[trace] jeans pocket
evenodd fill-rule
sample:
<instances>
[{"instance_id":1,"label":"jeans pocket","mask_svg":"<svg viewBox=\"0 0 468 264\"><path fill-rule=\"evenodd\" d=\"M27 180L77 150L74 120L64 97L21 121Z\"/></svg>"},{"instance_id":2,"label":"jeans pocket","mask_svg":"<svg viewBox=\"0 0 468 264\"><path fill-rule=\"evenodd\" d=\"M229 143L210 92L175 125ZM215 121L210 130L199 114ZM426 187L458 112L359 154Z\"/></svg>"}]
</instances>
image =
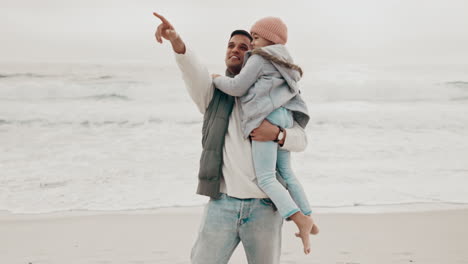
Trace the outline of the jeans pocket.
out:
<instances>
[{"instance_id":1,"label":"jeans pocket","mask_svg":"<svg viewBox=\"0 0 468 264\"><path fill-rule=\"evenodd\" d=\"M272 201L271 199L267 198L262 198L264 199L260 199L260 203L262 203L264 205L272 207L273 210L276 211L277 211L277 209L275 205Z\"/></svg>"}]
</instances>

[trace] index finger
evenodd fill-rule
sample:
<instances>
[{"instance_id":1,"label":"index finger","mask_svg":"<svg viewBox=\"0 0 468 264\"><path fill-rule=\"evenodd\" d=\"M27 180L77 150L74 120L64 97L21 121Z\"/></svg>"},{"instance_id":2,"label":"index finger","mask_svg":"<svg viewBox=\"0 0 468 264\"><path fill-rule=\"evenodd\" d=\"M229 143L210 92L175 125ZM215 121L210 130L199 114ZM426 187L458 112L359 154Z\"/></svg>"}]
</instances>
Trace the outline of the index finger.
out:
<instances>
[{"instance_id":1,"label":"index finger","mask_svg":"<svg viewBox=\"0 0 468 264\"><path fill-rule=\"evenodd\" d=\"M153 15L159 18L162 22L171 26L172 26L171 24L166 18L159 14L155 12L153 12Z\"/></svg>"}]
</instances>

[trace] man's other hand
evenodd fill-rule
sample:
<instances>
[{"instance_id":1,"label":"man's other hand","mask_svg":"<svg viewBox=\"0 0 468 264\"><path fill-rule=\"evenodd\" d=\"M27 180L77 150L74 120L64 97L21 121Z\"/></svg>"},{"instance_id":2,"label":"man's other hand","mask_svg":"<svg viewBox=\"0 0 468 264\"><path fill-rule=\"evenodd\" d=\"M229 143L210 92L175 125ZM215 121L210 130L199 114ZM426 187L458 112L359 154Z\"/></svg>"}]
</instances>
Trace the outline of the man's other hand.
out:
<instances>
[{"instance_id":1,"label":"man's other hand","mask_svg":"<svg viewBox=\"0 0 468 264\"><path fill-rule=\"evenodd\" d=\"M257 141L271 141L276 140L280 131L278 127L272 124L268 121L264 120L259 127L255 128L250 134L251 139ZM281 142L277 142L281 145L284 143L284 138Z\"/></svg>"}]
</instances>

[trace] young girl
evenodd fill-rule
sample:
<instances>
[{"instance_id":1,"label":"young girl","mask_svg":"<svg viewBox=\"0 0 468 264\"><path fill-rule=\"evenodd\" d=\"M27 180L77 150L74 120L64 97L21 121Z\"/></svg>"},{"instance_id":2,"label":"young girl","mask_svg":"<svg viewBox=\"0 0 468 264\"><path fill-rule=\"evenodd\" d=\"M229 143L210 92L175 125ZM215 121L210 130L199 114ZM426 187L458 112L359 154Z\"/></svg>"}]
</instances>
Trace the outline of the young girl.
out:
<instances>
[{"instance_id":1,"label":"young girl","mask_svg":"<svg viewBox=\"0 0 468 264\"><path fill-rule=\"evenodd\" d=\"M264 119L279 127L281 136L284 128L289 128L293 126L293 118L304 128L309 120L307 108L299 93L298 82L303 74L301 68L293 64L292 59L284 45L287 41L287 27L279 18L267 17L256 22L251 29L253 50L246 53L243 67L240 73L233 78L213 74L213 81L216 87L227 94L234 96L240 105L243 134L247 139L253 129L259 126ZM252 152L254 166L259 187L266 193L276 206L283 218L293 220L298 227L300 232L295 235L301 238L304 245L304 253L309 254L310 248L309 233L318 234L318 229L310 216L312 212L303 189L290 167L290 153L284 150L279 149L277 142L280 138L275 141L266 142L252 141ZM276 169L286 184L287 191L276 178Z\"/></svg>"}]
</instances>

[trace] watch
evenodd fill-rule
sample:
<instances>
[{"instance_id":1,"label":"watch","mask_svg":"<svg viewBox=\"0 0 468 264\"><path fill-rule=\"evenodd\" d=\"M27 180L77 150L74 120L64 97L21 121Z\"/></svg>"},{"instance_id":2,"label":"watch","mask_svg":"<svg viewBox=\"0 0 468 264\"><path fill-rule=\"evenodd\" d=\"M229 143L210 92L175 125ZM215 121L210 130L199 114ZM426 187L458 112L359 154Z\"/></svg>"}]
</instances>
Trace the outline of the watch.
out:
<instances>
[{"instance_id":1,"label":"watch","mask_svg":"<svg viewBox=\"0 0 468 264\"><path fill-rule=\"evenodd\" d=\"M279 126L278 127L280 131L277 137L274 141L274 142L278 142L281 141L284 137L284 129Z\"/></svg>"}]
</instances>

